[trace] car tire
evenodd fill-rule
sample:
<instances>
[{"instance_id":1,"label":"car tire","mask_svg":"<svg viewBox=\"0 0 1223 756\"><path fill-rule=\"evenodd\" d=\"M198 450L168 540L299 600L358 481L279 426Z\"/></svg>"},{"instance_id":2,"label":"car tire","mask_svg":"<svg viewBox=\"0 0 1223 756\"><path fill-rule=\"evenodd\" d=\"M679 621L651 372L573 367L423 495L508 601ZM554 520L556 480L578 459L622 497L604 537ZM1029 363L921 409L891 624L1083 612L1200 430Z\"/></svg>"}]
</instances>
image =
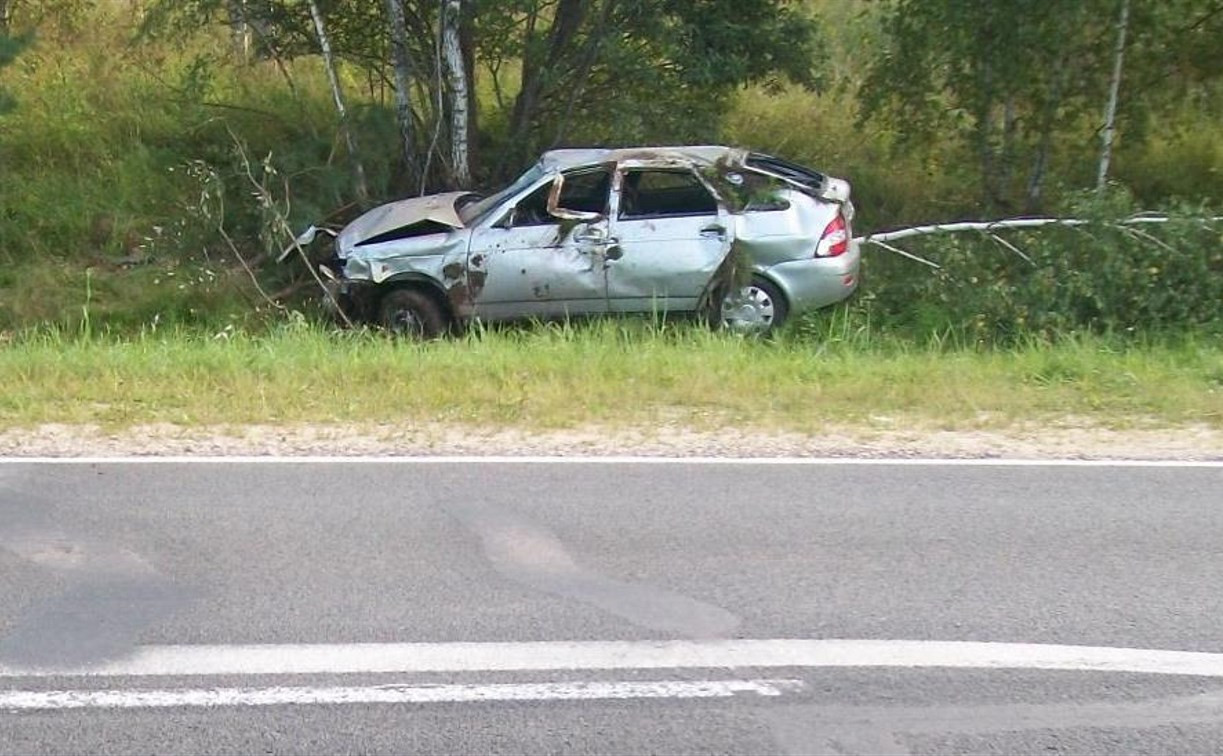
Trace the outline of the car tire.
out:
<instances>
[{"instance_id":1,"label":"car tire","mask_svg":"<svg viewBox=\"0 0 1223 756\"><path fill-rule=\"evenodd\" d=\"M393 335L425 340L439 338L448 328L448 320L446 314L433 296L424 290L413 288L400 288L389 291L381 300L379 311L379 321L383 328Z\"/></svg>"},{"instance_id":2,"label":"car tire","mask_svg":"<svg viewBox=\"0 0 1223 756\"><path fill-rule=\"evenodd\" d=\"M765 335L775 332L783 325L788 315L788 305L784 295L778 287L765 279L754 277L748 285L736 291L724 294L719 301L719 316L716 323L720 328L733 332L754 335Z\"/></svg>"}]
</instances>

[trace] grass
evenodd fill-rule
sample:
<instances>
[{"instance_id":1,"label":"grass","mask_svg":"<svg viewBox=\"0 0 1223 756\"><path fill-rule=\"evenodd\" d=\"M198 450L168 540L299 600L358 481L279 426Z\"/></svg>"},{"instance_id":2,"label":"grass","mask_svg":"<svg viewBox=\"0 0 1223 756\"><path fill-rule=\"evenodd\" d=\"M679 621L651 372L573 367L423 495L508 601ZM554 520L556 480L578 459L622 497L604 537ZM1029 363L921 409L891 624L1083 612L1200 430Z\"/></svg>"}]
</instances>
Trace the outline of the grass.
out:
<instances>
[{"instance_id":1,"label":"grass","mask_svg":"<svg viewBox=\"0 0 1223 756\"><path fill-rule=\"evenodd\" d=\"M612 322L476 332L460 339L424 344L391 341L381 334L336 332L303 322L266 332L175 330L121 336L42 329L15 335L0 350L0 428L28 427L44 423L95 424L114 430L152 422L184 426L240 424L447 423L532 429L569 428L591 423L635 427L663 423L706 429L731 425L813 432L830 425L870 425L880 419L947 430L1001 428L1023 423L1060 423L1068 417L1090 416L1095 424L1117 428L1199 425L1223 428L1223 346L1185 342L1122 347L1097 338L987 350L934 343L921 347L858 335L849 339L754 341L683 325Z\"/></svg>"}]
</instances>

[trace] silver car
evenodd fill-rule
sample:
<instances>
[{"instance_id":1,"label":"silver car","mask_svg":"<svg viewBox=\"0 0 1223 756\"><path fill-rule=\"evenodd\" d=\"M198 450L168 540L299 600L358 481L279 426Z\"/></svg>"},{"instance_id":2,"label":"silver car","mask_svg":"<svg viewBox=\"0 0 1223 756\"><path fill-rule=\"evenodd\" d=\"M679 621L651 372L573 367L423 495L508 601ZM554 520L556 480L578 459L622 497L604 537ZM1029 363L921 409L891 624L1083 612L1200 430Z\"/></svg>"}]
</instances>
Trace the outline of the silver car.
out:
<instances>
[{"instance_id":1,"label":"silver car","mask_svg":"<svg viewBox=\"0 0 1223 756\"><path fill-rule=\"evenodd\" d=\"M345 227L336 238L335 257L325 268L340 307L354 320L379 324L392 330L430 338L468 320L548 319L621 313L695 313L729 329L766 333L797 313L833 304L849 296L857 287L860 256L851 232L853 212L849 184L778 158L727 147L689 147L558 150L549 152L508 187L490 196L456 192L394 202L372 209Z\"/></svg>"}]
</instances>

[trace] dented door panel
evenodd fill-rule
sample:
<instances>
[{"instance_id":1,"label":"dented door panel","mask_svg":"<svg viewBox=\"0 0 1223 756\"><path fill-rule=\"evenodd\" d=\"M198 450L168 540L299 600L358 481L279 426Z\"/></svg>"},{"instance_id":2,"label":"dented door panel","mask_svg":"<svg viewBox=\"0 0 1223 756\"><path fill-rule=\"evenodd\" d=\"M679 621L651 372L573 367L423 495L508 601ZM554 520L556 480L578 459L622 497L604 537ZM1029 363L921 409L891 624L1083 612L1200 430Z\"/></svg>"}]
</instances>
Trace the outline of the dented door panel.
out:
<instances>
[{"instance_id":1,"label":"dented door panel","mask_svg":"<svg viewBox=\"0 0 1223 756\"><path fill-rule=\"evenodd\" d=\"M607 221L601 220L593 223L555 224L517 228L487 228L474 231L468 257L468 275L479 279L482 284L478 292L473 290L475 316L491 319L597 314L607 311L605 276L603 268L607 234Z\"/></svg>"},{"instance_id":2,"label":"dented door panel","mask_svg":"<svg viewBox=\"0 0 1223 756\"><path fill-rule=\"evenodd\" d=\"M703 293L729 251L729 229L718 215L649 220L621 220L615 224L615 234L620 257L607 262L607 280L609 308L613 312L681 312L695 310Z\"/></svg>"},{"instance_id":3,"label":"dented door panel","mask_svg":"<svg viewBox=\"0 0 1223 756\"><path fill-rule=\"evenodd\" d=\"M733 239L732 217L696 173L687 168L669 163L632 162L624 164L615 181L612 231L615 252L608 255L607 270L608 307L611 312L685 312L697 309L713 278L729 253ZM660 180L649 190L645 189L645 180L668 176L672 181Z\"/></svg>"}]
</instances>

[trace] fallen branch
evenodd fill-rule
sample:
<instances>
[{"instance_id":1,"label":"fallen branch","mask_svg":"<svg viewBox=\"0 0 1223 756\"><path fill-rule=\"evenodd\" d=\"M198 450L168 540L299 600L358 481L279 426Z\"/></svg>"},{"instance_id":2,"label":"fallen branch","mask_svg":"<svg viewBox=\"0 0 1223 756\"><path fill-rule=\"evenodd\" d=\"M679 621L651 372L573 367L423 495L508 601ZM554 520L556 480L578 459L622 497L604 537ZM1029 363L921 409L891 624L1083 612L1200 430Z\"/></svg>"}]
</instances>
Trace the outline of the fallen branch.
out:
<instances>
[{"instance_id":1,"label":"fallen branch","mask_svg":"<svg viewBox=\"0 0 1223 756\"><path fill-rule=\"evenodd\" d=\"M1050 226L1060 226L1082 231L1084 226L1094 225L1096 221L1073 218L1016 218L984 222L964 222L945 224L930 224L857 237L853 240L860 245L873 245L936 269L941 268L936 263L901 249L892 243L903 239L929 235L974 232L981 233L1034 266L1034 261L1015 245L998 235L998 231L1040 228ZM1136 215L1129 218L1104 224L1119 229L1132 237L1144 239L1169 251L1176 251L1170 246L1137 226L1166 223L1171 220L1168 216L1154 215ZM1206 223L1218 223L1223 221L1223 216L1201 219Z\"/></svg>"},{"instance_id":2,"label":"fallen branch","mask_svg":"<svg viewBox=\"0 0 1223 756\"><path fill-rule=\"evenodd\" d=\"M253 194L262 207L271 214L275 231L292 240L290 247L283 252L278 259L283 260L293 249L297 252L308 272L330 302L346 326L352 328L353 324L336 297L334 290L324 282L310 260L298 235L293 233L287 219L289 212L288 208L282 212L267 186L255 176L248 156L241 141L230 130L230 135L233 140L243 167L245 175L253 190ZM286 179L284 189L286 201L289 195L289 189Z\"/></svg>"}]
</instances>

